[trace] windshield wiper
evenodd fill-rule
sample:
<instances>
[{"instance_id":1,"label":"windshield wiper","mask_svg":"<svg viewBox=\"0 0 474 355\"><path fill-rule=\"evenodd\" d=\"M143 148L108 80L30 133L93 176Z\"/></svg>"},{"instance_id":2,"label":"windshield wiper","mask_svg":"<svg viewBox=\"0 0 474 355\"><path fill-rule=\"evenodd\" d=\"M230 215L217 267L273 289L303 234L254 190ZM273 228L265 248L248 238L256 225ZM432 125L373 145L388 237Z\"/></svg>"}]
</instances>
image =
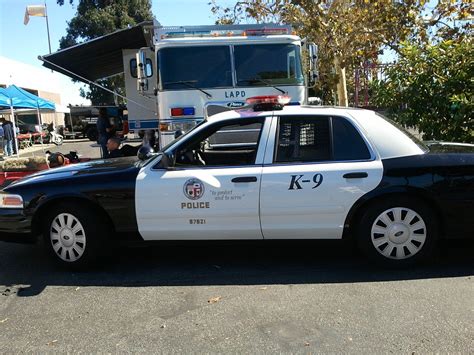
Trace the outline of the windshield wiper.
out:
<instances>
[{"instance_id":1,"label":"windshield wiper","mask_svg":"<svg viewBox=\"0 0 474 355\"><path fill-rule=\"evenodd\" d=\"M284 94L287 94L287 92L270 83L269 81L256 77L255 78L243 79L237 80L240 82L254 83L259 82L267 85L275 89Z\"/></svg>"},{"instance_id":2,"label":"windshield wiper","mask_svg":"<svg viewBox=\"0 0 474 355\"><path fill-rule=\"evenodd\" d=\"M163 85L183 85L200 91L205 94L208 98L212 98L212 95L209 93L200 88L195 85L194 84L198 81L194 80L192 81L182 81L168 82L164 82Z\"/></svg>"}]
</instances>

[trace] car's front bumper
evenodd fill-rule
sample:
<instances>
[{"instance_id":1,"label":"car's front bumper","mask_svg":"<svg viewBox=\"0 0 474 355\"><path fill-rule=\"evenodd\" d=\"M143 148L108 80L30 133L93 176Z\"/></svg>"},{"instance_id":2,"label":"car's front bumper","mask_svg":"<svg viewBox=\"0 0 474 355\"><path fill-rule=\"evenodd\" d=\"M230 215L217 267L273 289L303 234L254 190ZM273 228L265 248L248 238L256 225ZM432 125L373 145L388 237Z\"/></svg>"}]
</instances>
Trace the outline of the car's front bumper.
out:
<instances>
[{"instance_id":1,"label":"car's front bumper","mask_svg":"<svg viewBox=\"0 0 474 355\"><path fill-rule=\"evenodd\" d=\"M30 243L34 242L36 238L32 234L32 229L31 227L32 221L31 217L26 215L22 209L6 209L0 208L0 241L14 242L21 243Z\"/></svg>"}]
</instances>

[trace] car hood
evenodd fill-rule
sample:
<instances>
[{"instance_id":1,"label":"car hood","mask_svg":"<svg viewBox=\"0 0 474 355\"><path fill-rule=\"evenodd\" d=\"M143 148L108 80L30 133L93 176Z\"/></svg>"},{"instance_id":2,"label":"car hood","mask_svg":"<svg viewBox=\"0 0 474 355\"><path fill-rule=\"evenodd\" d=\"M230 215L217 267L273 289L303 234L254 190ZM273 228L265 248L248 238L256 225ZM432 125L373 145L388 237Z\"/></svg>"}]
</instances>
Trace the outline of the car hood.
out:
<instances>
[{"instance_id":1,"label":"car hood","mask_svg":"<svg viewBox=\"0 0 474 355\"><path fill-rule=\"evenodd\" d=\"M108 173L114 173L131 169L139 169L137 162L138 161L136 157L125 157L123 158L100 160L96 160L82 163L74 164L62 167L45 170L28 176L15 182L8 186L5 190L11 187L40 181L60 179L71 176L76 176L80 175L87 176Z\"/></svg>"},{"instance_id":2,"label":"car hood","mask_svg":"<svg viewBox=\"0 0 474 355\"><path fill-rule=\"evenodd\" d=\"M431 153L474 153L474 144L462 143L449 142L435 141L424 142L429 148Z\"/></svg>"}]
</instances>

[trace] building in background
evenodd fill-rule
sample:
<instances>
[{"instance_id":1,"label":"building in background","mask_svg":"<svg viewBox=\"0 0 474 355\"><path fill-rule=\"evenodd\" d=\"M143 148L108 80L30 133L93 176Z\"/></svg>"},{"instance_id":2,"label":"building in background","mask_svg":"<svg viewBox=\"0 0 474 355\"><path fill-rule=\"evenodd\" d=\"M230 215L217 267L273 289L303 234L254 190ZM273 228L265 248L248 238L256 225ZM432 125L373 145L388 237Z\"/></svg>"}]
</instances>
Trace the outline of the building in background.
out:
<instances>
[{"instance_id":1,"label":"building in background","mask_svg":"<svg viewBox=\"0 0 474 355\"><path fill-rule=\"evenodd\" d=\"M0 57L0 87L7 87L13 84L33 94L50 101L54 102L56 106L56 111L51 113L41 112L40 114L42 123L53 124L57 126L65 124L65 114L69 112L68 105L88 104L88 100L81 98L77 89L71 89L70 80L59 74L43 68L26 64L1 56ZM38 120L37 112L30 110L19 110L16 115L20 125L27 126L33 126L37 124Z\"/></svg>"}]
</instances>

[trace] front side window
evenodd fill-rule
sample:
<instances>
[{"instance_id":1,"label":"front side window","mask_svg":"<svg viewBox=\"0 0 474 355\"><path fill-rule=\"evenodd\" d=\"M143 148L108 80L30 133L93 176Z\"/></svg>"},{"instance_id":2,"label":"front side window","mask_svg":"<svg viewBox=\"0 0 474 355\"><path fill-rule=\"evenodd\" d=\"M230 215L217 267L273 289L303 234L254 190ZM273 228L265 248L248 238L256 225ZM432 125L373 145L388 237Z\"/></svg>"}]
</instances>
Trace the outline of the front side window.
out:
<instances>
[{"instance_id":1,"label":"front side window","mask_svg":"<svg viewBox=\"0 0 474 355\"><path fill-rule=\"evenodd\" d=\"M265 45L238 45L234 46L234 52L237 82L237 86L265 86L269 84L278 85L292 85L304 83L300 58L300 47L290 44L267 44Z\"/></svg>"},{"instance_id":2,"label":"front side window","mask_svg":"<svg viewBox=\"0 0 474 355\"><path fill-rule=\"evenodd\" d=\"M193 47L184 47L164 48L158 51L158 60L161 84L163 90L178 90L191 89L194 87L201 88L232 87L232 73L230 51L229 46L195 46Z\"/></svg>"},{"instance_id":3,"label":"front side window","mask_svg":"<svg viewBox=\"0 0 474 355\"><path fill-rule=\"evenodd\" d=\"M175 155L175 163L176 167L208 166L234 166L251 165L255 164L259 141L264 121L264 118L247 118L230 121L226 123L217 123L204 129L180 144L178 143L173 149L172 155Z\"/></svg>"}]
</instances>

